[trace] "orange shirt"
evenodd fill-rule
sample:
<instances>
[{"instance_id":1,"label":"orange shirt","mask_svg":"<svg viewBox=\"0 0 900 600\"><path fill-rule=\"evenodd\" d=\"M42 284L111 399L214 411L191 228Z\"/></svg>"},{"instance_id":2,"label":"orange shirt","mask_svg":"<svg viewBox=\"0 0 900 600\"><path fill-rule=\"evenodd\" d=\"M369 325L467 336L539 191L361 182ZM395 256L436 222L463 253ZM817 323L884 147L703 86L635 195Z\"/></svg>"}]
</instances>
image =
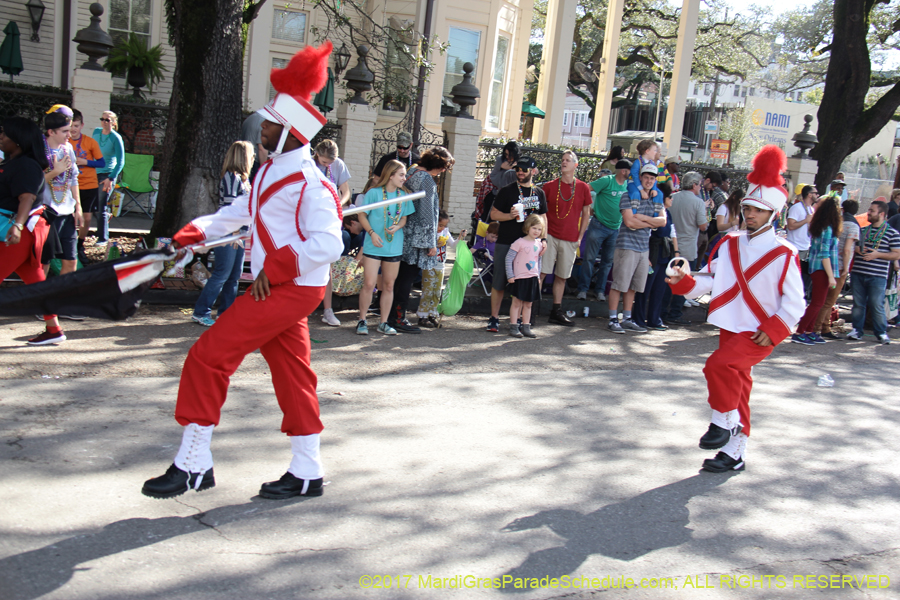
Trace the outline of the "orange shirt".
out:
<instances>
[{"instance_id":1,"label":"orange shirt","mask_svg":"<svg viewBox=\"0 0 900 600\"><path fill-rule=\"evenodd\" d=\"M89 160L98 160L104 158L99 145L92 137L82 134L78 140L69 140L74 150L77 157ZM78 166L79 171L78 180L79 189L94 189L98 188L98 182L96 168L85 166Z\"/></svg>"}]
</instances>

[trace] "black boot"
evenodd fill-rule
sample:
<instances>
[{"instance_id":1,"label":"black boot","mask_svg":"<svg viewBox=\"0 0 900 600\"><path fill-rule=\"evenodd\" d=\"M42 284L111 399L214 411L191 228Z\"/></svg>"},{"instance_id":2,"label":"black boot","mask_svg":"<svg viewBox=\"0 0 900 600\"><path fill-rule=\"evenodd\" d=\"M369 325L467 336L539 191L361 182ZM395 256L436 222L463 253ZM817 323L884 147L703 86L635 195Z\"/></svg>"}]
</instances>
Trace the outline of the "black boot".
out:
<instances>
[{"instance_id":1,"label":"black boot","mask_svg":"<svg viewBox=\"0 0 900 600\"><path fill-rule=\"evenodd\" d=\"M709 472L720 473L731 471L742 471L745 467L745 463L742 457L738 459L733 458L724 452L719 451L714 458L703 460L702 469Z\"/></svg>"},{"instance_id":2,"label":"black boot","mask_svg":"<svg viewBox=\"0 0 900 600\"><path fill-rule=\"evenodd\" d=\"M548 322L554 324L566 326L573 326L574 322L564 313L560 305L554 305L549 316Z\"/></svg>"},{"instance_id":3,"label":"black boot","mask_svg":"<svg viewBox=\"0 0 900 600\"><path fill-rule=\"evenodd\" d=\"M163 475L146 481L143 486L142 493L147 496L160 499L176 497L192 489L198 492L211 488L215 486L214 472L212 468L204 473L189 473L180 469L173 463Z\"/></svg>"},{"instance_id":4,"label":"black boot","mask_svg":"<svg viewBox=\"0 0 900 600\"><path fill-rule=\"evenodd\" d=\"M80 238L79 237L77 244L77 252L78 260L85 266L89 264L89 260L86 254L84 247L85 240Z\"/></svg>"},{"instance_id":5,"label":"black boot","mask_svg":"<svg viewBox=\"0 0 900 600\"><path fill-rule=\"evenodd\" d=\"M284 499L296 496L321 496L323 493L323 479L306 480L298 478L289 472L286 472L278 481L263 483L259 493L261 497L269 499Z\"/></svg>"},{"instance_id":6,"label":"black boot","mask_svg":"<svg viewBox=\"0 0 900 600\"><path fill-rule=\"evenodd\" d=\"M700 449L709 450L722 448L729 441L732 436L740 433L742 429L741 425L736 426L733 430L725 429L710 422L709 430L701 437L699 444Z\"/></svg>"}]
</instances>

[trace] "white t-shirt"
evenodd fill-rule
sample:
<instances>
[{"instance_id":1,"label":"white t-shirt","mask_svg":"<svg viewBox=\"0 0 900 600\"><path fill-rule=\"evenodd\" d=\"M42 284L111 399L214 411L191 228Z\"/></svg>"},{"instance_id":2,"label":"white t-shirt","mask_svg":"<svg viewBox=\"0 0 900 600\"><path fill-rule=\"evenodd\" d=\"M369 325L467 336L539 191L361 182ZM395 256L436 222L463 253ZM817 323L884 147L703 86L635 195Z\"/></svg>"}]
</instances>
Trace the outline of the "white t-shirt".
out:
<instances>
[{"instance_id":1,"label":"white t-shirt","mask_svg":"<svg viewBox=\"0 0 900 600\"><path fill-rule=\"evenodd\" d=\"M76 165L76 156L74 150L68 141L53 151L58 161L63 160L68 154L71 164L69 169L53 179L53 184L44 186L43 203L51 207L61 216L69 215L75 213L75 200L71 190L73 186L77 187L79 170Z\"/></svg>"},{"instance_id":2,"label":"white t-shirt","mask_svg":"<svg viewBox=\"0 0 900 600\"><path fill-rule=\"evenodd\" d=\"M793 244L798 250L803 251L808 250L811 244L808 229L808 223L796 229L787 229L787 240ZM788 214L788 219L792 219L798 222L806 219L806 217L814 212L812 208L799 201L790 207Z\"/></svg>"},{"instance_id":3,"label":"white t-shirt","mask_svg":"<svg viewBox=\"0 0 900 600\"><path fill-rule=\"evenodd\" d=\"M726 219L731 221L731 217L728 211L727 207L724 203L720 205L716 212L716 217L722 216L727 218ZM720 233L728 233L739 230L737 226L733 226L724 230L720 229L719 230Z\"/></svg>"}]
</instances>

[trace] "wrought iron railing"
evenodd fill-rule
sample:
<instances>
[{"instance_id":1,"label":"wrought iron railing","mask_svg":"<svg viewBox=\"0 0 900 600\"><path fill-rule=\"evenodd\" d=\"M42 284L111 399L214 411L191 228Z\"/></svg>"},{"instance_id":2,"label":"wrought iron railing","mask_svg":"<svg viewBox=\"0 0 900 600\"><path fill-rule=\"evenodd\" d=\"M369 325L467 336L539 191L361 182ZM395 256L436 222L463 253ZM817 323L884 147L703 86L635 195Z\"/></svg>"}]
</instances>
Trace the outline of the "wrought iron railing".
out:
<instances>
[{"instance_id":1,"label":"wrought iron railing","mask_svg":"<svg viewBox=\"0 0 900 600\"><path fill-rule=\"evenodd\" d=\"M45 111L55 104L65 104L71 106L72 100L71 90L46 86L27 86L23 84L0 84L0 119L12 116L20 116L25 117L39 124L43 122Z\"/></svg>"},{"instance_id":2,"label":"wrought iron railing","mask_svg":"<svg viewBox=\"0 0 900 600\"><path fill-rule=\"evenodd\" d=\"M133 102L115 98L110 102L110 109L118 115L118 132L122 136L126 152L138 154L153 155L161 159L164 142L169 107L165 105Z\"/></svg>"},{"instance_id":3,"label":"wrought iron railing","mask_svg":"<svg viewBox=\"0 0 900 600\"><path fill-rule=\"evenodd\" d=\"M540 183L554 179L558 177L563 150L533 146L520 146L521 156L527 156L535 159L539 171L534 181ZM478 159L476 171L476 182L480 183L488 176L494 165L496 157L500 155L504 144L491 142L480 142L478 150ZM584 181L594 181L600 174L600 165L605 159L605 155L585 153L575 150L579 160L577 177Z\"/></svg>"},{"instance_id":4,"label":"wrought iron railing","mask_svg":"<svg viewBox=\"0 0 900 600\"><path fill-rule=\"evenodd\" d=\"M329 139L340 145L340 141L342 136L342 126L335 121L328 121L310 142L311 149L313 149L322 141Z\"/></svg>"}]
</instances>

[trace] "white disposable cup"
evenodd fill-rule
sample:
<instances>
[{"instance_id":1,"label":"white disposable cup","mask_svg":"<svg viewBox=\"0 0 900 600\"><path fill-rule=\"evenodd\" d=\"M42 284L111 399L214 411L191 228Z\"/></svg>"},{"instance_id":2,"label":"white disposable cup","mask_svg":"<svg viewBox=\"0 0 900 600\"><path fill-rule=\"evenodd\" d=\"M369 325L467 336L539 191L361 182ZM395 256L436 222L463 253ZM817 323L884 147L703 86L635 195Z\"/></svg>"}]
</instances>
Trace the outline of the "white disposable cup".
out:
<instances>
[{"instance_id":1,"label":"white disposable cup","mask_svg":"<svg viewBox=\"0 0 900 600\"><path fill-rule=\"evenodd\" d=\"M517 221L522 223L525 219L524 210L524 205L521 203L516 203L512 206L518 212Z\"/></svg>"}]
</instances>

